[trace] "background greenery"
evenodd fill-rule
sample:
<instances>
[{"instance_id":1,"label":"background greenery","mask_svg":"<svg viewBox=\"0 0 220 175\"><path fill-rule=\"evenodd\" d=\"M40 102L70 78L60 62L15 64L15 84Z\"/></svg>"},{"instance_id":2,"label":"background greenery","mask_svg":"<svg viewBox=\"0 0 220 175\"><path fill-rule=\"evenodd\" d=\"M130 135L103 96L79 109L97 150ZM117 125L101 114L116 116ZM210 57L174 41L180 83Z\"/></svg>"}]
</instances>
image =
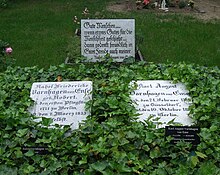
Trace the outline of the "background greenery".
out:
<instances>
[{"instance_id":1,"label":"background greenery","mask_svg":"<svg viewBox=\"0 0 220 175\"><path fill-rule=\"evenodd\" d=\"M73 37L76 28L80 27L72 22L73 17L77 16L79 19L83 17L82 12L88 6L91 18L99 17L110 18L136 18L136 38L138 46L147 61L152 61L158 63L162 63L168 60L175 62L181 61L198 63L198 64L211 66L216 65L220 66L220 46L220 25L219 21L202 22L191 17L173 14L166 14L146 13L146 11L142 11L115 13L106 11L106 6L113 0L86 0L82 1L62 0L40 0L36 1L30 0L25 0L13 1L8 1L8 7L0 10L0 38L10 43L13 47L14 51L13 56L17 61L16 65L25 66L39 65L41 67L49 67L49 65L57 65L63 63L68 52L78 52L80 55L80 47L74 49L72 45L79 45L79 41Z\"/></svg>"}]
</instances>

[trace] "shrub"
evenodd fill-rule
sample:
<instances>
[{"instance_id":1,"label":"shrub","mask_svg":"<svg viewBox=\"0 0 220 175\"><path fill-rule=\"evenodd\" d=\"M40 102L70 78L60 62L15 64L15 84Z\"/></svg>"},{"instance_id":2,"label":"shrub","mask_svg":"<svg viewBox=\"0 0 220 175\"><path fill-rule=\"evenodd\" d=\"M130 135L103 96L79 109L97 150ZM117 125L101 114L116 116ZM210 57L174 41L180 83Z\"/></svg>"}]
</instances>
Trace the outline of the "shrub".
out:
<instances>
[{"instance_id":1,"label":"shrub","mask_svg":"<svg viewBox=\"0 0 220 175\"><path fill-rule=\"evenodd\" d=\"M187 5L186 1L185 0L181 0L179 3L179 8L181 9L186 7Z\"/></svg>"}]
</instances>

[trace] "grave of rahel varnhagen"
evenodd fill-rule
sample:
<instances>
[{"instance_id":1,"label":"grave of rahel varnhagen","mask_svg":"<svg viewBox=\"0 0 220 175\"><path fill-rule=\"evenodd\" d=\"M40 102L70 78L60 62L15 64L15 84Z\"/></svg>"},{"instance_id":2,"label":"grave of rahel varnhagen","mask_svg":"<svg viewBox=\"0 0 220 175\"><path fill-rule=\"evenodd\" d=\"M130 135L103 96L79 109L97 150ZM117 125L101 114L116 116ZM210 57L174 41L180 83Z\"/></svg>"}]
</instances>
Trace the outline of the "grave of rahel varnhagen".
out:
<instances>
[{"instance_id":1,"label":"grave of rahel varnhagen","mask_svg":"<svg viewBox=\"0 0 220 175\"><path fill-rule=\"evenodd\" d=\"M39 118L39 121L43 117L50 118L53 120L53 124L66 125L70 125L73 130L79 127L79 123L83 122L90 113L90 111L85 110L85 105L92 97L92 81L74 81L72 82L39 82L33 83L30 94L30 97L34 100L35 104L30 110L31 113Z\"/></svg>"}]
</instances>

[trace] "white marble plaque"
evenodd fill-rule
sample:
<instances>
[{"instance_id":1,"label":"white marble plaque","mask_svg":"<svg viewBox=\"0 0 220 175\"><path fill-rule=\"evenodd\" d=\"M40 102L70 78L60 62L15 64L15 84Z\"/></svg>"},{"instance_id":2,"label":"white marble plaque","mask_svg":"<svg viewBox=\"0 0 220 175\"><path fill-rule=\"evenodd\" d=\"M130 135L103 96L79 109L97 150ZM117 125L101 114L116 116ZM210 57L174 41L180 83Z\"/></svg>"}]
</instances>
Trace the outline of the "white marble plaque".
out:
<instances>
[{"instance_id":1,"label":"white marble plaque","mask_svg":"<svg viewBox=\"0 0 220 175\"><path fill-rule=\"evenodd\" d=\"M89 61L93 62L100 61L100 57L104 57L107 53L112 57L115 62L122 62L126 58L131 57L129 56L135 57L135 19L88 19L86 20L81 20L81 55L87 57Z\"/></svg>"},{"instance_id":2,"label":"white marble plaque","mask_svg":"<svg viewBox=\"0 0 220 175\"><path fill-rule=\"evenodd\" d=\"M158 127L162 127L166 126L168 122L174 119L174 122L179 123L183 125L192 125L192 120L188 115L189 111L189 107L191 103L191 99L188 92L183 84L180 83L174 84L170 81L160 80L151 80L147 81L137 81L137 90L132 92L131 97L135 104L137 110L140 115L138 120L142 121L146 120L150 116L154 116L154 118L160 117L159 122L163 123L162 125L158 125ZM133 84L134 82L130 83Z\"/></svg>"},{"instance_id":3,"label":"white marble plaque","mask_svg":"<svg viewBox=\"0 0 220 175\"><path fill-rule=\"evenodd\" d=\"M76 81L72 82L45 82L33 83L30 94L30 96L35 102L35 104L31 111L34 115L41 117L53 118L53 124L66 125L71 125L71 128L74 129L78 128L79 123L86 119L90 112L85 110L85 103L92 98L91 92L92 90L92 81Z\"/></svg>"}]
</instances>

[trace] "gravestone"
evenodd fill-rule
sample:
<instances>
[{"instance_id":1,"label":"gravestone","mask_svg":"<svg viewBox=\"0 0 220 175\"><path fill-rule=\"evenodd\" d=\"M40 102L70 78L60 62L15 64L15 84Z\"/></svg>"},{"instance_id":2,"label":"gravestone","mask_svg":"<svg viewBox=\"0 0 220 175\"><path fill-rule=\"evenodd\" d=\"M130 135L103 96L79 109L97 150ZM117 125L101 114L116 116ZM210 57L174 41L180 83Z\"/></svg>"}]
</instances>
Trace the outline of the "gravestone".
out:
<instances>
[{"instance_id":1,"label":"gravestone","mask_svg":"<svg viewBox=\"0 0 220 175\"><path fill-rule=\"evenodd\" d=\"M137 89L131 93L131 98L136 105L137 112L140 114L139 119L141 121L147 120L149 116L153 116L153 118L161 118L157 121L163 123L157 127L163 127L167 125L169 121L174 120L174 122L180 123L184 125L192 125L192 121L188 115L189 113L189 107L191 103L191 99L188 92L183 84L180 83L174 84L170 81L160 80L151 80L147 81L137 81Z\"/></svg>"},{"instance_id":2,"label":"gravestone","mask_svg":"<svg viewBox=\"0 0 220 175\"><path fill-rule=\"evenodd\" d=\"M107 53L113 58L114 62L122 62L126 58L131 57L135 57L135 19L88 19L86 20L81 20L81 55L82 55L88 58L87 61L95 62L100 61L100 57L104 57Z\"/></svg>"},{"instance_id":3,"label":"gravestone","mask_svg":"<svg viewBox=\"0 0 220 175\"><path fill-rule=\"evenodd\" d=\"M86 119L90 112L85 110L85 103L92 98L91 92L92 90L92 81L75 81L73 82L43 82L33 83L30 94L30 97L34 100L35 104L30 110L31 113L39 117L44 117L53 119L53 124L66 125L71 125L71 128L74 129L78 128L79 123Z\"/></svg>"}]
</instances>

